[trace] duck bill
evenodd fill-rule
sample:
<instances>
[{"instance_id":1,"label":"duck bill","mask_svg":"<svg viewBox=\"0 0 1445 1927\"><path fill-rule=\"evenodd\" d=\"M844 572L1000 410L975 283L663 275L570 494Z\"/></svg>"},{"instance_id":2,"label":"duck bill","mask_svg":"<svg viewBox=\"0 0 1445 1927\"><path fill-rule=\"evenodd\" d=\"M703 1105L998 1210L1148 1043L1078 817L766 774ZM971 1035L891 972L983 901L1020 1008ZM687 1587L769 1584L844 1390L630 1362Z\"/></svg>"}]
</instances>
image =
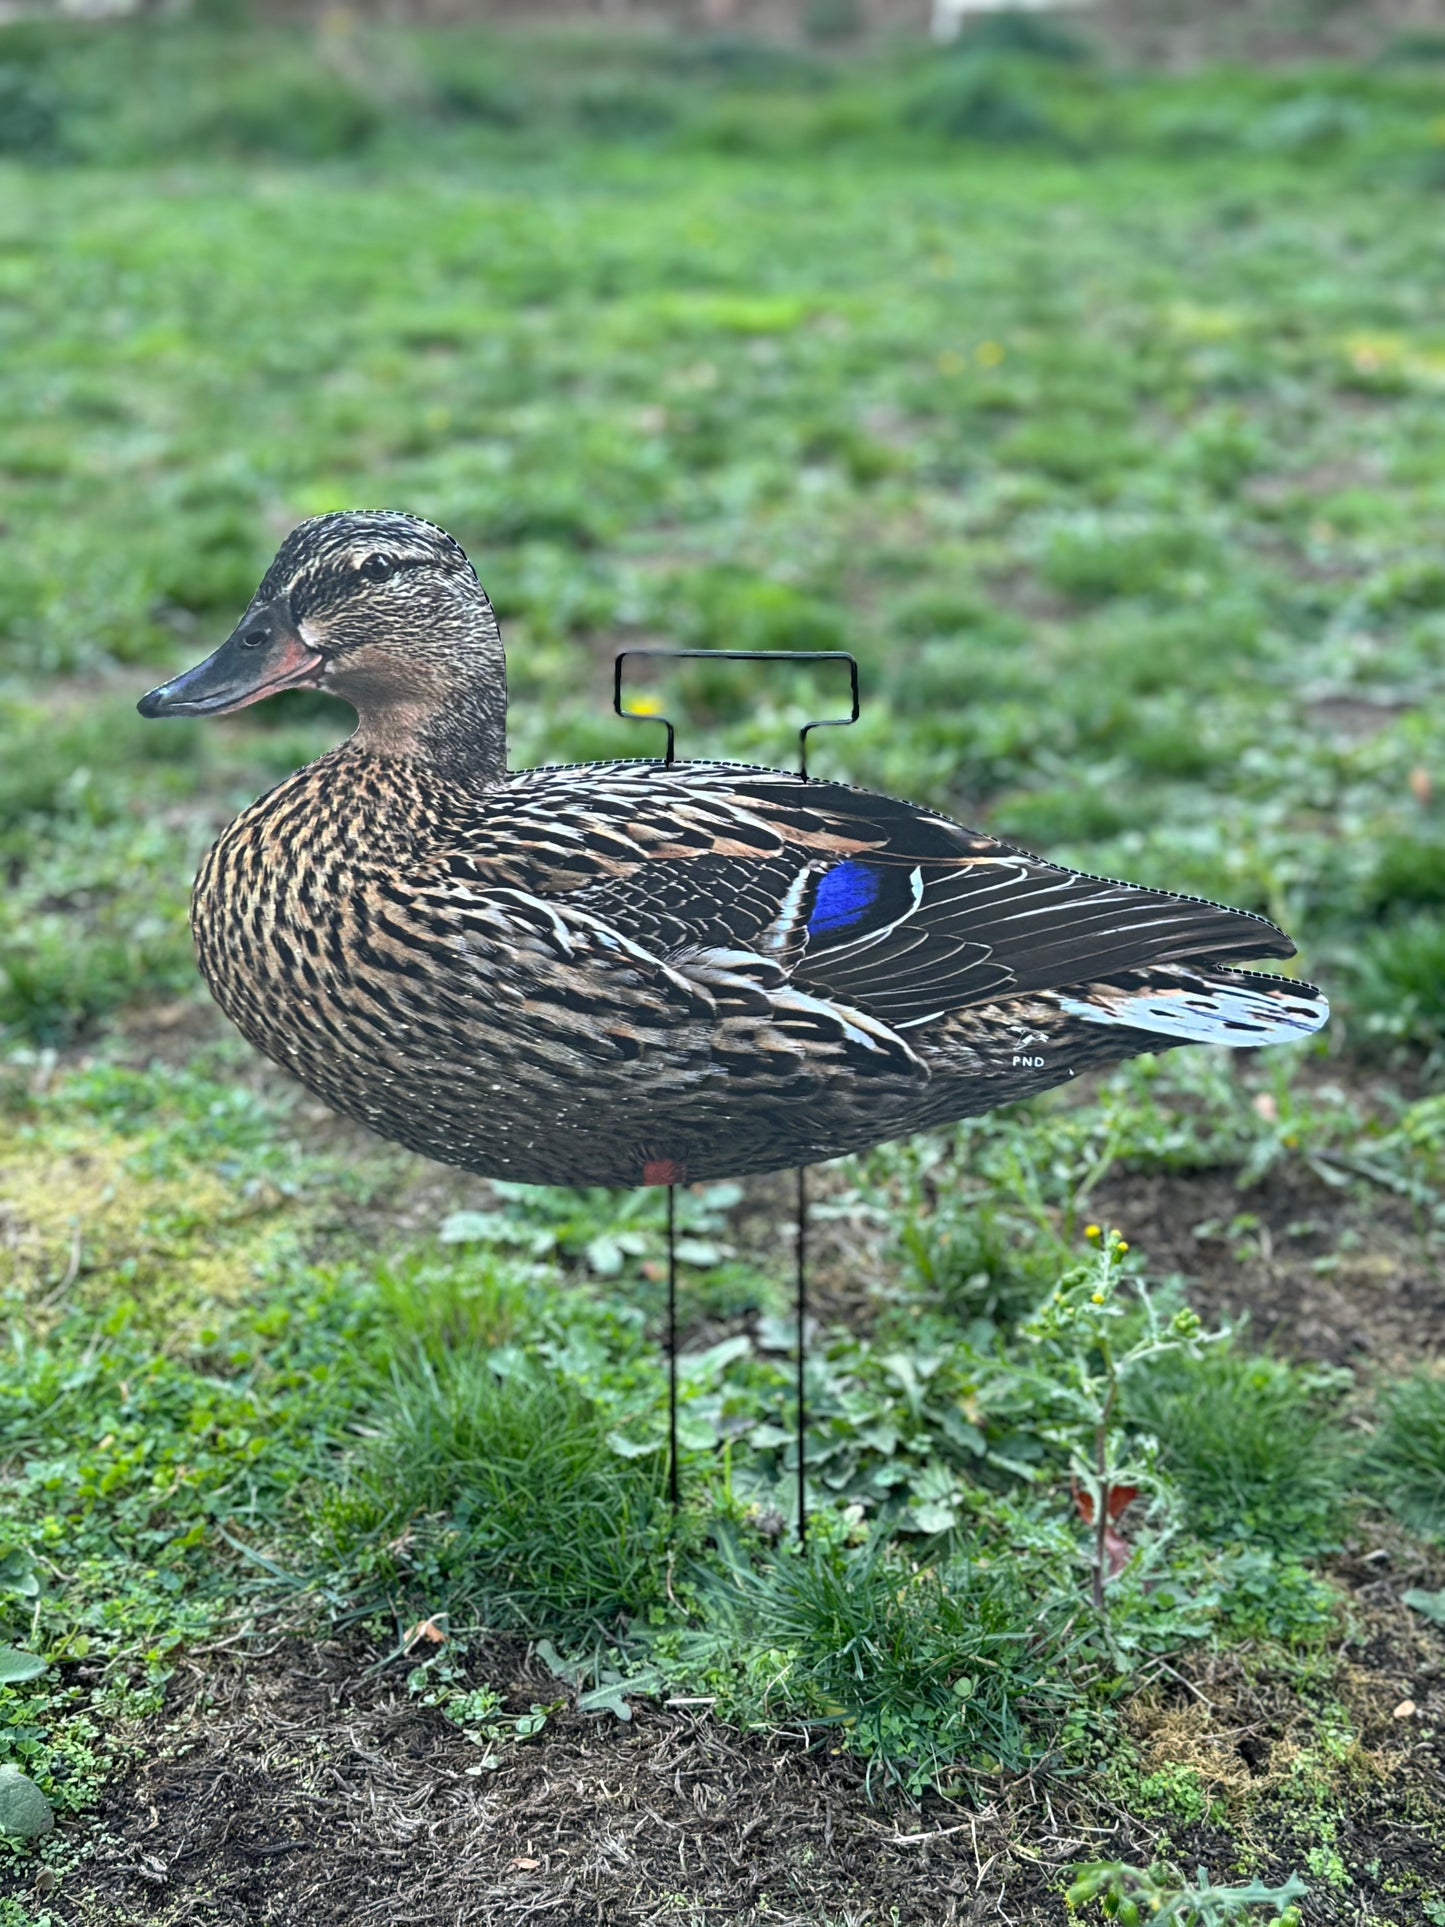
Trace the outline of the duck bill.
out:
<instances>
[{"instance_id":1,"label":"duck bill","mask_svg":"<svg viewBox=\"0 0 1445 1927\"><path fill-rule=\"evenodd\" d=\"M227 640L207 659L145 695L137 705L140 714L148 719L229 714L284 689L315 688L325 659L300 638L287 610L272 605L250 613Z\"/></svg>"}]
</instances>

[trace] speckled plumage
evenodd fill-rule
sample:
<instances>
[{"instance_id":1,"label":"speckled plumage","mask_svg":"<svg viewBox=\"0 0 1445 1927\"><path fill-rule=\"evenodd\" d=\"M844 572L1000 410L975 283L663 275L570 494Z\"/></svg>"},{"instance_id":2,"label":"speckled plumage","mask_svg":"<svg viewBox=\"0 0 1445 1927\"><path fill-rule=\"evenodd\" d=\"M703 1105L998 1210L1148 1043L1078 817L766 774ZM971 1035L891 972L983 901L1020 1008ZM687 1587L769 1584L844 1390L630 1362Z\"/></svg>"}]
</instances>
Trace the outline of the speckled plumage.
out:
<instances>
[{"instance_id":1,"label":"speckled plumage","mask_svg":"<svg viewBox=\"0 0 1445 1927\"><path fill-rule=\"evenodd\" d=\"M1044 1090L1091 1068L1185 1041L1264 1042L1317 1028L1325 1005L1308 986L1234 970L1237 960L1291 955L1291 942L1262 918L1062 870L906 803L833 784L733 764L625 762L507 772L502 753L506 688L491 608L450 537L401 515L320 517L290 537L233 639L209 663L145 699L156 714L236 707L253 685L332 687L359 708L358 734L251 805L220 837L198 876L192 913L202 970L218 1002L249 1039L335 1108L429 1157L523 1182L632 1185L658 1173L703 1180L822 1160ZM264 627L256 657L291 665L282 685L234 655ZM393 562L377 593L362 569Z\"/></svg>"}]
</instances>

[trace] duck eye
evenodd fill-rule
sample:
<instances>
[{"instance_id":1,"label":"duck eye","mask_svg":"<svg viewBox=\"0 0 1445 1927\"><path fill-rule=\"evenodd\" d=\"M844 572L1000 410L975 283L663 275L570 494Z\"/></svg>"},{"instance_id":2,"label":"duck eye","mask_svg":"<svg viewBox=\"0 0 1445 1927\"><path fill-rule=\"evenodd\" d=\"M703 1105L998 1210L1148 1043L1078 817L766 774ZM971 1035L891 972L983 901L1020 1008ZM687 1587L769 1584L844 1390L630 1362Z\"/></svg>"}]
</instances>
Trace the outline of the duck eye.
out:
<instances>
[{"instance_id":1,"label":"duck eye","mask_svg":"<svg viewBox=\"0 0 1445 1927\"><path fill-rule=\"evenodd\" d=\"M392 557L384 553L376 552L367 557L360 566L361 575L372 581L377 582L385 580L394 573L397 565Z\"/></svg>"}]
</instances>

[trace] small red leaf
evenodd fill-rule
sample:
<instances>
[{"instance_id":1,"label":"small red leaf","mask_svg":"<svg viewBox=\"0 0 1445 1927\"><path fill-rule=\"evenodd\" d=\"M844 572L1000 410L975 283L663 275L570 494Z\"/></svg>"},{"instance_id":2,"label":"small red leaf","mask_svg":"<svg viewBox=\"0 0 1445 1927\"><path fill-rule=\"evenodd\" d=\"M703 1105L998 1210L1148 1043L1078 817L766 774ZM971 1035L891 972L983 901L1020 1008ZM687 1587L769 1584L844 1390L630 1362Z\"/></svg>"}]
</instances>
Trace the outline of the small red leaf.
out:
<instances>
[{"instance_id":1,"label":"small red leaf","mask_svg":"<svg viewBox=\"0 0 1445 1927\"><path fill-rule=\"evenodd\" d=\"M1127 1508L1139 1495L1140 1488L1135 1485L1121 1483L1107 1488L1106 1501L1107 1516L1111 1521L1119 1519ZM1094 1502L1092 1492L1075 1485L1071 1489L1075 1504L1081 1518L1087 1525L1094 1522Z\"/></svg>"}]
</instances>

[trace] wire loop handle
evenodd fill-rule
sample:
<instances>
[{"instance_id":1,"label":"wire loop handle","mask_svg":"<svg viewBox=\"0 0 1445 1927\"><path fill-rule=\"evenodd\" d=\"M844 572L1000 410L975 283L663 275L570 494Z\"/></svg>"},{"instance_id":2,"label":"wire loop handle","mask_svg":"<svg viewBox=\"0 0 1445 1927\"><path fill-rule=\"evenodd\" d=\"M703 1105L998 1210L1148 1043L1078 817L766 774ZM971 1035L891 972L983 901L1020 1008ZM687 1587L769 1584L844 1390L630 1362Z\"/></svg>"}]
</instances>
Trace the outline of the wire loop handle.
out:
<instances>
[{"instance_id":1,"label":"wire loop handle","mask_svg":"<svg viewBox=\"0 0 1445 1927\"><path fill-rule=\"evenodd\" d=\"M663 724L666 730L665 768L671 768L675 760L675 727L669 717L625 709L623 705L623 665L630 656L669 660L688 659L776 662L846 662L850 669L851 713L846 717L809 720L799 728L799 778L807 783L807 738L810 731L820 727L846 727L857 721L861 712L858 660L848 651L685 649L640 647L617 652L614 667L614 712L622 719Z\"/></svg>"}]
</instances>

